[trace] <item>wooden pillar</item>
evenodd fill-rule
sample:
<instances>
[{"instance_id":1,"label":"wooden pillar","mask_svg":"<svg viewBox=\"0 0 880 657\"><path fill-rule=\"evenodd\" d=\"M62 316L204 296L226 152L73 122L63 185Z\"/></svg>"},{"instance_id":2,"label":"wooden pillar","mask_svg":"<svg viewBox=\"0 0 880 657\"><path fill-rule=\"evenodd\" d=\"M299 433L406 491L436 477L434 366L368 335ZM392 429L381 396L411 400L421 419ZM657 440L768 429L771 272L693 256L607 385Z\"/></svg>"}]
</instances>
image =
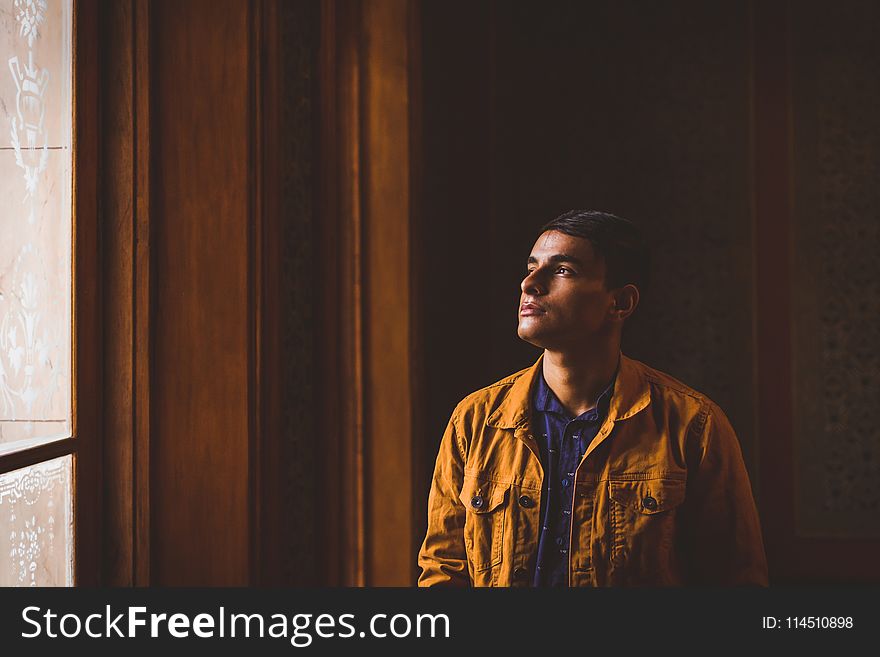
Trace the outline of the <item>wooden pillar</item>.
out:
<instances>
[{"instance_id":1,"label":"wooden pillar","mask_svg":"<svg viewBox=\"0 0 880 657\"><path fill-rule=\"evenodd\" d=\"M254 532L260 495L254 484L258 480L257 369L257 228L260 218L257 103L257 18L263 3L234 1L173 3L135 0L111 4L101 16L101 188L105 301L103 314L104 392L102 412L104 426L103 583L110 585L246 585L253 580Z\"/></svg>"},{"instance_id":2,"label":"wooden pillar","mask_svg":"<svg viewBox=\"0 0 880 657\"><path fill-rule=\"evenodd\" d=\"M414 320L411 219L413 201L411 171L412 132L410 125L411 95L410 80L411 52L408 28L415 5L407 0L372 0L363 4L363 59L365 64L363 83L363 191L365 276L364 341L367 456L367 583L373 585L410 585L415 571L415 553L413 537L414 476L413 439L415 380Z\"/></svg>"},{"instance_id":3,"label":"wooden pillar","mask_svg":"<svg viewBox=\"0 0 880 657\"><path fill-rule=\"evenodd\" d=\"M330 221L324 222L329 286L324 299L338 299L338 304L326 308L325 322L338 348L330 357L338 395L329 401L330 414L339 418L333 450L337 456L327 473L329 493L342 513L339 526L335 528L338 582L350 585L411 585L415 579L414 488L413 438L417 392L414 370L416 359L412 247L412 235L415 134L413 119L417 93L412 72L417 51L413 28L417 5L409 0L345 2L329 0L322 5L323 43L322 70L324 181L322 205ZM335 382L328 379L324 388L332 391Z\"/></svg>"}]
</instances>

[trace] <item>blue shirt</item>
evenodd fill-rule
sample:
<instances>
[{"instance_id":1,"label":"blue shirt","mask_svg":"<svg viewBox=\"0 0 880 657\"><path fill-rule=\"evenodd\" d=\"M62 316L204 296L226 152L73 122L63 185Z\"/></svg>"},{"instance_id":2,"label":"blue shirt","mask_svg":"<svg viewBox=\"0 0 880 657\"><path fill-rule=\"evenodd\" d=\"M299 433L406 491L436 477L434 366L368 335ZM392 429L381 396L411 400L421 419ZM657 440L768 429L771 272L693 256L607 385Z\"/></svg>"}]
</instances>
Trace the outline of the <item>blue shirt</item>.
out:
<instances>
[{"instance_id":1,"label":"blue shirt","mask_svg":"<svg viewBox=\"0 0 880 657\"><path fill-rule=\"evenodd\" d=\"M607 414L617 374L613 376L610 384L597 400L596 407L573 419L547 384L541 370L533 392L531 425L539 447L544 474L541 508L541 532L539 537L536 567L533 582L534 586L568 587L568 553L573 491L576 470L584 453L598 432Z\"/></svg>"}]
</instances>

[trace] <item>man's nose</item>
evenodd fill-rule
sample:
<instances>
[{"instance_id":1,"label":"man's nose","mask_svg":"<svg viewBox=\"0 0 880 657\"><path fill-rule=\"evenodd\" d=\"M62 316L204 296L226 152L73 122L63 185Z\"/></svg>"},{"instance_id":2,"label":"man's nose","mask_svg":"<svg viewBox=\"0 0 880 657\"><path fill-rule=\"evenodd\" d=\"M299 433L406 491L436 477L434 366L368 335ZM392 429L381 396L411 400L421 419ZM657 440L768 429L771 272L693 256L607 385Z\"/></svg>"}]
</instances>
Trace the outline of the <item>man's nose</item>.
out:
<instances>
[{"instance_id":1,"label":"man's nose","mask_svg":"<svg viewBox=\"0 0 880 657\"><path fill-rule=\"evenodd\" d=\"M527 275L521 282L521 289L524 293L536 296L546 293L546 287L542 281L538 270L536 269Z\"/></svg>"}]
</instances>

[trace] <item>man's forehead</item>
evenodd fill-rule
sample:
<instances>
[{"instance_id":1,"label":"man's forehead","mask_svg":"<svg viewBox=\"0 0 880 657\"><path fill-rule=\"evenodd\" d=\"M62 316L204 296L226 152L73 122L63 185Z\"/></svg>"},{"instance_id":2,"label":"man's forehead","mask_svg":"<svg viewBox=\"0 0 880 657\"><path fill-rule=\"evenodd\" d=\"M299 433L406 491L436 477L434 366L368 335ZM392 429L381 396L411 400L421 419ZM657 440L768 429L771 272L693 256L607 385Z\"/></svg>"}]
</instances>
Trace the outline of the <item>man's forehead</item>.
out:
<instances>
[{"instance_id":1,"label":"man's forehead","mask_svg":"<svg viewBox=\"0 0 880 657\"><path fill-rule=\"evenodd\" d=\"M547 231L539 236L531 251L530 257L538 259L546 258L556 255L567 255L574 256L585 262L596 260L596 255L592 244L588 239L569 235L556 231Z\"/></svg>"}]
</instances>

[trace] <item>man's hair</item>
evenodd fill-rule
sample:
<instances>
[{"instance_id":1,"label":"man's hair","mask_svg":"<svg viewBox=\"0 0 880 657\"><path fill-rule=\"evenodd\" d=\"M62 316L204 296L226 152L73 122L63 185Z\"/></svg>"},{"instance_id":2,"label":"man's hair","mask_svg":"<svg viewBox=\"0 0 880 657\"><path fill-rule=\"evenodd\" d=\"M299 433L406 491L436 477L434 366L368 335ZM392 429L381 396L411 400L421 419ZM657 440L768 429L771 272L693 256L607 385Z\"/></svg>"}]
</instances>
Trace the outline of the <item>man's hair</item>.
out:
<instances>
[{"instance_id":1,"label":"man's hair","mask_svg":"<svg viewBox=\"0 0 880 657\"><path fill-rule=\"evenodd\" d=\"M605 286L607 290L619 288L627 284L633 284L642 292L648 283L650 264L650 251L638 227L628 220L606 212L590 210L570 210L560 215L542 227L540 234L552 230L576 237L584 238L590 241L597 255L604 260L606 272L605 279Z\"/></svg>"}]
</instances>

